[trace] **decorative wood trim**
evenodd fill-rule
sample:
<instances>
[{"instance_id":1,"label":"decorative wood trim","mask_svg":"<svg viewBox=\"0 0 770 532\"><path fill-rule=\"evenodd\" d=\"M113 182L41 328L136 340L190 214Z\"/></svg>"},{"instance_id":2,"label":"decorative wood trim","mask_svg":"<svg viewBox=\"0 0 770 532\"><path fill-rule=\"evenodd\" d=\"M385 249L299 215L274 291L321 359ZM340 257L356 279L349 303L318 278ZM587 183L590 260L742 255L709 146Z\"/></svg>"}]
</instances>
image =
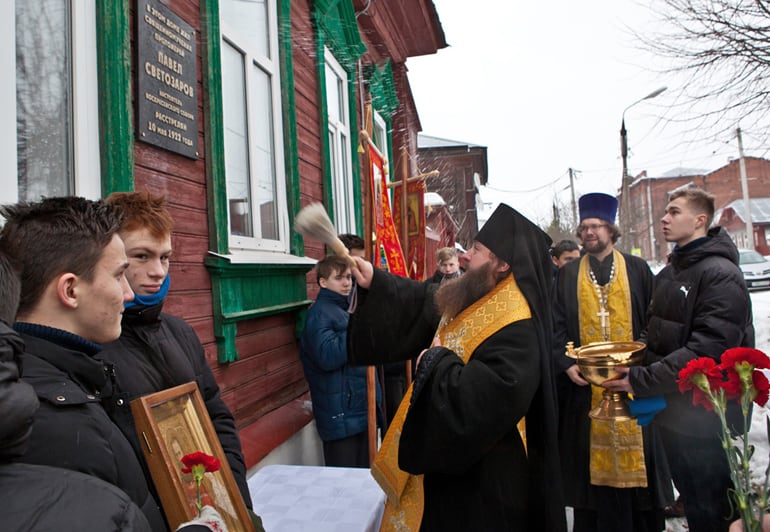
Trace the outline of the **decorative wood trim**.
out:
<instances>
[{"instance_id":1,"label":"decorative wood trim","mask_svg":"<svg viewBox=\"0 0 770 532\"><path fill-rule=\"evenodd\" d=\"M130 191L134 189L134 129L131 99L132 84L131 71L130 18L130 0L117 0L109 2L96 2L98 84L102 192L103 196L115 191Z\"/></svg>"},{"instance_id":2,"label":"decorative wood trim","mask_svg":"<svg viewBox=\"0 0 770 532\"><path fill-rule=\"evenodd\" d=\"M292 44L291 19L291 0L279 0L278 18L279 44L280 48L279 55L280 66L283 118L284 156L287 198L287 204L290 221L294 218L301 208L300 197L299 153L297 137L295 89ZM290 240L290 247L291 253L300 256L304 255L304 242L302 236L295 231L291 231Z\"/></svg>"},{"instance_id":3,"label":"decorative wood trim","mask_svg":"<svg viewBox=\"0 0 770 532\"><path fill-rule=\"evenodd\" d=\"M217 1L206 1L201 3L201 58L203 73L203 98L205 137L205 161L208 205L209 245L210 249L218 253L228 253L227 204L224 147L223 143L224 133L221 81L222 76L219 13L219 6Z\"/></svg>"},{"instance_id":4,"label":"decorative wood trim","mask_svg":"<svg viewBox=\"0 0 770 532\"><path fill-rule=\"evenodd\" d=\"M333 205L331 160L327 135L328 121L324 48L328 47L347 74L348 106L350 121L350 143L353 196L359 200L354 202L356 225L362 231L364 226L360 176L360 162L357 148L359 144L358 133L359 129L358 122L356 80L357 62L366 50L366 46L361 40L354 11L351 3L334 0L320 0L315 3L314 16L316 27L316 56L317 73L319 81L320 135L324 174L324 202L331 219L334 221Z\"/></svg>"},{"instance_id":5,"label":"decorative wood trim","mask_svg":"<svg viewBox=\"0 0 770 532\"><path fill-rule=\"evenodd\" d=\"M204 262L210 273L212 285L214 332L220 362L232 362L239 359L235 343L238 321L305 309L312 302L307 298L306 277L313 264L234 264L222 257L208 256Z\"/></svg>"}]
</instances>

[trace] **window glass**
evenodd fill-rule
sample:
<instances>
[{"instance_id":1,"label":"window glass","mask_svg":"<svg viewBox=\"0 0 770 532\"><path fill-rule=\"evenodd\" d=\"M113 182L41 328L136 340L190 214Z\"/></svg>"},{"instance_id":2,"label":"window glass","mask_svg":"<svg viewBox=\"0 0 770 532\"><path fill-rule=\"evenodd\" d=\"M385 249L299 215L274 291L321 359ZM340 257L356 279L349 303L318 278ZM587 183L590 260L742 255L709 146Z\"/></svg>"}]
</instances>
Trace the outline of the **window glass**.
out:
<instances>
[{"instance_id":1,"label":"window glass","mask_svg":"<svg viewBox=\"0 0 770 532\"><path fill-rule=\"evenodd\" d=\"M257 54L271 58L268 25L268 7L265 0L220 0L220 15L236 33L243 37L242 45Z\"/></svg>"},{"instance_id":2,"label":"window glass","mask_svg":"<svg viewBox=\"0 0 770 532\"><path fill-rule=\"evenodd\" d=\"M69 4L66 0L43 0L36 2L16 2L16 128L18 191L18 200L35 200L43 196L60 196L74 193L73 131L72 126L73 106L71 40L71 24Z\"/></svg>"},{"instance_id":3,"label":"window glass","mask_svg":"<svg viewBox=\"0 0 770 532\"><path fill-rule=\"evenodd\" d=\"M353 181L350 144L351 140L347 90L348 80L347 74L330 51L325 49L325 73L326 101L328 121L329 151L335 227L339 233L356 233L355 212L355 198L353 192Z\"/></svg>"},{"instance_id":4,"label":"window glass","mask_svg":"<svg viewBox=\"0 0 770 532\"><path fill-rule=\"evenodd\" d=\"M274 11L276 5L262 1L242 1L225 0L221 3L223 116L225 133L224 144L230 239L228 244L231 249L288 251L288 211L286 205L282 146L280 70L277 58L271 59L270 50L277 49L277 24Z\"/></svg>"},{"instance_id":5,"label":"window glass","mask_svg":"<svg viewBox=\"0 0 770 532\"><path fill-rule=\"evenodd\" d=\"M253 236L250 210L251 198L247 119L245 87L244 59L241 52L225 41L222 46L222 60L224 131L227 195L230 214L230 232L236 235Z\"/></svg>"},{"instance_id":6,"label":"window glass","mask_svg":"<svg viewBox=\"0 0 770 532\"><path fill-rule=\"evenodd\" d=\"M91 199L101 197L100 148L97 75L96 12L94 2L63 0L0 0L0 86L0 116L7 119L0 122L0 203L10 203L22 200L37 200L44 196L77 194Z\"/></svg>"}]
</instances>

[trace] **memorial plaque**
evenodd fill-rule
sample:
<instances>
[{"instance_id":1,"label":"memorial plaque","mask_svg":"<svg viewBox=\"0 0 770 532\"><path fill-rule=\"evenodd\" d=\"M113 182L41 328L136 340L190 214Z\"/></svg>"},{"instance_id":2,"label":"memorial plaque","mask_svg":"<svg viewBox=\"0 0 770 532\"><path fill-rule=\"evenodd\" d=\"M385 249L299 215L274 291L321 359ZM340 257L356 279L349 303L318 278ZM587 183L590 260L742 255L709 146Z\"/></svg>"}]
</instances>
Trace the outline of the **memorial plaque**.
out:
<instances>
[{"instance_id":1,"label":"memorial plaque","mask_svg":"<svg viewBox=\"0 0 770 532\"><path fill-rule=\"evenodd\" d=\"M166 7L153 0L137 0L137 15L138 139L194 159L198 159L198 112L196 35L194 29Z\"/></svg>"}]
</instances>

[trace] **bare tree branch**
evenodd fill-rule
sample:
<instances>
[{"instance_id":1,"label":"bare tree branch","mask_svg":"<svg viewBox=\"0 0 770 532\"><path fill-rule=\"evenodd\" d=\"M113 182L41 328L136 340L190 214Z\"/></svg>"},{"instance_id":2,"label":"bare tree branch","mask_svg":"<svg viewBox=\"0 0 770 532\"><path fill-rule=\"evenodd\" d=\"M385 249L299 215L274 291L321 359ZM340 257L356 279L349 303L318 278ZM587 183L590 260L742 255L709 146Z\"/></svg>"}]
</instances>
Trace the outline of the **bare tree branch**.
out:
<instances>
[{"instance_id":1,"label":"bare tree branch","mask_svg":"<svg viewBox=\"0 0 770 532\"><path fill-rule=\"evenodd\" d=\"M770 140L770 13L770 3L766 0L658 0L649 4L649 9L656 21L654 32L647 33L631 30L632 35L644 50L667 63L658 73L682 77L684 82L665 118L669 121L690 124L689 131L703 135L704 131L717 136L733 131L739 122L766 140Z\"/></svg>"}]
</instances>

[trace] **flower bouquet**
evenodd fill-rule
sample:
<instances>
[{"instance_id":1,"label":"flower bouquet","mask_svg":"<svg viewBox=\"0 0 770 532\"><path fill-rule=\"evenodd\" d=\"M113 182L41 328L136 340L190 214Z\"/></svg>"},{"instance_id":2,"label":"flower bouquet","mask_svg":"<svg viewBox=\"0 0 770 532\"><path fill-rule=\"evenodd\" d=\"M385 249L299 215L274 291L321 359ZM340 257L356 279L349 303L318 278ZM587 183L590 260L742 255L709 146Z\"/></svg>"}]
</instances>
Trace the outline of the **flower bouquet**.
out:
<instances>
[{"instance_id":1,"label":"flower bouquet","mask_svg":"<svg viewBox=\"0 0 770 532\"><path fill-rule=\"evenodd\" d=\"M722 445L727 457L731 473L733 488L730 493L732 502L740 517L744 532L761 532L768 504L768 470L765 471L764 482L760 487L752 486L750 464L755 448L749 442L749 431L752 402L763 407L767 402L770 384L764 373L757 370L770 368L770 361L765 353L752 348L733 348L725 351L721 357L721 363L717 364L712 358L702 357L691 360L679 373L678 385L681 393L693 390L693 403L715 412L720 420ZM743 434L733 438L726 419L727 401L739 401L744 422ZM766 431L770 439L770 420L766 419Z\"/></svg>"}]
</instances>

